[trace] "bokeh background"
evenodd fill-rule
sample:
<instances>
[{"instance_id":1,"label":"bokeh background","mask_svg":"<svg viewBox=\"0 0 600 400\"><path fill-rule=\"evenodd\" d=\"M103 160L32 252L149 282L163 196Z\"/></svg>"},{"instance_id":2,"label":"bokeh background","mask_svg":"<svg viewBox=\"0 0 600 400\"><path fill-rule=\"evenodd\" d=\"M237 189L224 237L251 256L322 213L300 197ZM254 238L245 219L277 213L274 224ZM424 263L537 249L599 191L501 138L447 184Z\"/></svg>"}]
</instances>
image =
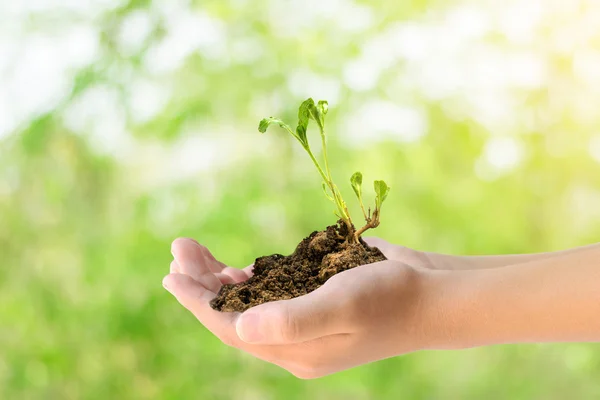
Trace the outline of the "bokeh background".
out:
<instances>
[{"instance_id":1,"label":"bokeh background","mask_svg":"<svg viewBox=\"0 0 600 400\"><path fill-rule=\"evenodd\" d=\"M217 0L32 0L0 2L0 398L5 399L481 399L588 399L600 397L600 347L590 344L500 346L453 352L423 352L375 363L314 381L301 381L282 370L220 344L160 286L169 269L171 239L190 235L208 246L221 261L242 268L259 255L290 252L302 237L334 221L331 204L324 198L317 173L293 139L275 130L261 136L256 130L259 119L273 114L295 123L297 105L308 96L329 100L330 151L334 176L348 198L352 194L345 182L354 170L361 170L367 180L384 179L393 187L376 235L417 249L458 254L480 254L552 251L600 240L600 3L593 0L507 0L503 1Z\"/></svg>"}]
</instances>

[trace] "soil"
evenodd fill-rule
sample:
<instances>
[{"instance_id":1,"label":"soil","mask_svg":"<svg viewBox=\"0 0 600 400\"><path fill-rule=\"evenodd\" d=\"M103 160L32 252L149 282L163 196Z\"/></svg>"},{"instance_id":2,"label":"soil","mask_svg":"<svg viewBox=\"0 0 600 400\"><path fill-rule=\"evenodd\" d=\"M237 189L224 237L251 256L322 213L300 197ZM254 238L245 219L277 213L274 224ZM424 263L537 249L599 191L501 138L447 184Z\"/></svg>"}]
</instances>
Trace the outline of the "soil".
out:
<instances>
[{"instance_id":1,"label":"soil","mask_svg":"<svg viewBox=\"0 0 600 400\"><path fill-rule=\"evenodd\" d=\"M217 297L212 300L210 304L213 309L225 312L242 312L252 307L266 302L289 299L304 295L320 287L333 275L361 265L386 260L386 258L378 248L369 246L361 239L356 243L350 243L345 240L348 231L346 225L339 221L337 225L329 226L325 231L315 231L300 242L293 254L286 256L275 254L258 258L255 262L252 277L243 283L222 285Z\"/></svg>"}]
</instances>

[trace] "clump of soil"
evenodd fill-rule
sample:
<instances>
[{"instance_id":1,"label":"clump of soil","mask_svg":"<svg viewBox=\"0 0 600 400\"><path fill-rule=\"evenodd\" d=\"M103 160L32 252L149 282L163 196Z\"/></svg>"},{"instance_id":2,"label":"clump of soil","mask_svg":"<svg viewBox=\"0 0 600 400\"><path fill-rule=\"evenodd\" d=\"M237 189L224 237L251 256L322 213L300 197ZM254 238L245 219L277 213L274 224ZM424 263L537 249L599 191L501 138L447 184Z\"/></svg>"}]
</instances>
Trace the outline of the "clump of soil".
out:
<instances>
[{"instance_id":1,"label":"clump of soil","mask_svg":"<svg viewBox=\"0 0 600 400\"><path fill-rule=\"evenodd\" d=\"M326 230L312 233L300 242L293 254L286 256L275 254L258 258L255 262L252 277L243 283L223 285L217 296L209 303L213 309L226 312L242 312L252 307L266 302L289 299L304 295L319 288L333 275L358 266L375 262L386 260L386 258L378 248L369 246L361 239L356 243L350 243L345 239L348 232L346 225L339 221L337 225L329 226Z\"/></svg>"}]
</instances>

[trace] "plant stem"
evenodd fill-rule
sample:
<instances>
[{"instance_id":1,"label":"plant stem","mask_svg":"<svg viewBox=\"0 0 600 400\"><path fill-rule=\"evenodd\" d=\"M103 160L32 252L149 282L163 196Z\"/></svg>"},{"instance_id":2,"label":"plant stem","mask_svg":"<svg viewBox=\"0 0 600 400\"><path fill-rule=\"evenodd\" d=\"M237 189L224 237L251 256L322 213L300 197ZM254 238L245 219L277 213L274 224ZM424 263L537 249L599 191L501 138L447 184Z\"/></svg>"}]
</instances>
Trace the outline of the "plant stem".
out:
<instances>
[{"instance_id":1,"label":"plant stem","mask_svg":"<svg viewBox=\"0 0 600 400\"><path fill-rule=\"evenodd\" d=\"M358 242L360 237L363 233L369 229L376 228L379 224L380 223L379 218L379 211L380 210L376 209L373 213L373 217L371 219L367 220L367 224L365 225L354 233L354 238L355 242Z\"/></svg>"},{"instance_id":2,"label":"plant stem","mask_svg":"<svg viewBox=\"0 0 600 400\"><path fill-rule=\"evenodd\" d=\"M286 124L279 125L285 129L300 142L302 146L309 155L313 163L324 181L331 191L333 200L339 213L338 217L342 219L348 228L348 239L352 238L353 239L357 237L354 234L355 230L353 226L350 214L342 197L341 194L333 182L328 162L327 151L324 126L319 121L319 116L314 117L319 126L321 137L325 167L325 172L322 168L314 156L307 142L303 142L297 134ZM364 207L361 200L361 205L364 215Z\"/></svg>"},{"instance_id":3,"label":"plant stem","mask_svg":"<svg viewBox=\"0 0 600 400\"><path fill-rule=\"evenodd\" d=\"M331 189L330 181L324 172L314 156L310 148L305 147L305 149L309 155L312 161L318 170L318 171L323 179L328 185Z\"/></svg>"},{"instance_id":4,"label":"plant stem","mask_svg":"<svg viewBox=\"0 0 600 400\"><path fill-rule=\"evenodd\" d=\"M371 220L370 219L365 210L363 202L362 197L358 197L360 206L363 213L364 218L367 223Z\"/></svg>"},{"instance_id":5,"label":"plant stem","mask_svg":"<svg viewBox=\"0 0 600 400\"><path fill-rule=\"evenodd\" d=\"M304 147L317 169L323 179L331 191L337 208L340 214L340 218L344 220L350 231L352 224L348 211L342 205L341 198L337 189L329 177L325 175L325 173L314 156L310 148Z\"/></svg>"},{"instance_id":6,"label":"plant stem","mask_svg":"<svg viewBox=\"0 0 600 400\"><path fill-rule=\"evenodd\" d=\"M320 130L322 146L323 156L328 179L328 182L333 194L338 209L342 211L342 218L346 224L350 233L354 230L351 219L350 214L337 188L333 183L333 179L332 179L327 155L327 151L326 136L324 127L320 124L318 124Z\"/></svg>"},{"instance_id":7,"label":"plant stem","mask_svg":"<svg viewBox=\"0 0 600 400\"><path fill-rule=\"evenodd\" d=\"M327 149L325 135L325 129L320 127L322 143L324 162L325 160L325 165L328 177L331 182L332 180L329 165L328 166Z\"/></svg>"}]
</instances>

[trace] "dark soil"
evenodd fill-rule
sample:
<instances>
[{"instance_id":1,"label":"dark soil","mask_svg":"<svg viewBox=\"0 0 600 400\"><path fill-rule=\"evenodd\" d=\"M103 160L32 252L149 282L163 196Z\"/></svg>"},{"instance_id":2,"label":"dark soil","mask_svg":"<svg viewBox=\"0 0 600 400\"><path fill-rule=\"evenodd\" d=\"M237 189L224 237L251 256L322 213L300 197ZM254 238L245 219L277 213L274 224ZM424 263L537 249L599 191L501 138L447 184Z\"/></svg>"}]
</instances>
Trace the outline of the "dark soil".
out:
<instances>
[{"instance_id":1,"label":"dark soil","mask_svg":"<svg viewBox=\"0 0 600 400\"><path fill-rule=\"evenodd\" d=\"M359 243L350 243L345 240L347 233L347 227L339 220L337 225L330 226L324 231L314 232L300 242L293 254L286 256L275 254L258 258L255 262L252 277L243 283L223 285L218 295L210 304L213 309L226 312L242 312L252 307L266 302L289 299L304 295L316 289L322 285L333 275L358 266L387 259L378 248L368 246L361 238Z\"/></svg>"}]
</instances>

